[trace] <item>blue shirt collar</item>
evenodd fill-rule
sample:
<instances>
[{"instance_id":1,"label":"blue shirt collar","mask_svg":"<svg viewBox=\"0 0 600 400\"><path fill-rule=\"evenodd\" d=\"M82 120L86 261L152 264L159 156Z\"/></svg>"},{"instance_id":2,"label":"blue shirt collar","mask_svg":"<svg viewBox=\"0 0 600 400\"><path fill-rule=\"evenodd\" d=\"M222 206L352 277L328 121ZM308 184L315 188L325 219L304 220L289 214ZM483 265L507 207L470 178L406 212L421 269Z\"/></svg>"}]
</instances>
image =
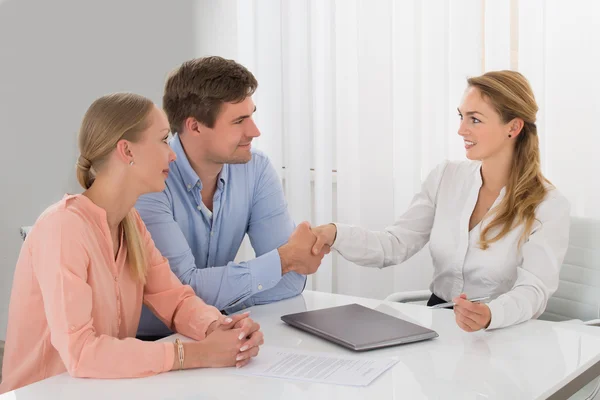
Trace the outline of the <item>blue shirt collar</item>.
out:
<instances>
[{"instance_id":1,"label":"blue shirt collar","mask_svg":"<svg viewBox=\"0 0 600 400\"><path fill-rule=\"evenodd\" d=\"M219 177L220 183L221 181L224 186L226 184L228 179L229 173L229 164L224 164L220 174Z\"/></svg>"},{"instance_id":2,"label":"blue shirt collar","mask_svg":"<svg viewBox=\"0 0 600 400\"><path fill-rule=\"evenodd\" d=\"M184 150L178 134L176 134L170 144L177 157L174 163L178 168L183 182L185 185L188 192L195 186L198 185L202 190L202 182L192 167ZM219 177L219 181L224 185L226 184L229 176L229 164L224 164Z\"/></svg>"}]
</instances>

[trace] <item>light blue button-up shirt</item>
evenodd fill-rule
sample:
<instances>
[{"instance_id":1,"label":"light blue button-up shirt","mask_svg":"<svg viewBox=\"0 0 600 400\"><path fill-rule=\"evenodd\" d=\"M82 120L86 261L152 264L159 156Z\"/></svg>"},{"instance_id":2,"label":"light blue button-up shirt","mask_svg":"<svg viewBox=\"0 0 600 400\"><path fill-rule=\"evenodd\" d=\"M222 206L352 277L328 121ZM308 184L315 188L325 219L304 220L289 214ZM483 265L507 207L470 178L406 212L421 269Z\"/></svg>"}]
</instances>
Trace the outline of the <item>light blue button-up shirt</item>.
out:
<instances>
[{"instance_id":1,"label":"light blue button-up shirt","mask_svg":"<svg viewBox=\"0 0 600 400\"><path fill-rule=\"evenodd\" d=\"M213 198L213 209L212 214L203 204L201 195L202 183L188 161L178 135L170 143L178 158L170 166L170 172L163 192L144 195L138 200L136 207L147 227L157 247L169 261L172 270L184 284L189 284L204 301L228 313L252 306L280 300L300 294L304 288L307 277L292 272L281 276L281 262L277 248L287 241L295 226L289 214L281 183L274 168L266 156L260 151L252 150L252 160L245 164L225 164L217 181L217 188ZM137 335L166 335L170 333L169 329L144 306ZM256 255L255 259L239 263L233 261L246 233L249 237Z\"/></svg>"}]
</instances>

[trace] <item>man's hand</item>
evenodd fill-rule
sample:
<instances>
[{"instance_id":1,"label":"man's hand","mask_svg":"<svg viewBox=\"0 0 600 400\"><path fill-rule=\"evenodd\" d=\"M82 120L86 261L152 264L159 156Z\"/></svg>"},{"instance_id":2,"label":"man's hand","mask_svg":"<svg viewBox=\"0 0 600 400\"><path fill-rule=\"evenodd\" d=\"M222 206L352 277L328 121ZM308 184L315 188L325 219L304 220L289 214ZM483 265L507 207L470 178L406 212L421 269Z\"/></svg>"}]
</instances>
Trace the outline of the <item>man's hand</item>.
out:
<instances>
[{"instance_id":1,"label":"man's hand","mask_svg":"<svg viewBox=\"0 0 600 400\"><path fill-rule=\"evenodd\" d=\"M296 228L285 245L281 246L278 250L280 256L282 268L282 275L288 272L293 271L303 275L307 275L315 273L320 265L323 258L326 253L323 251L317 254L313 254L313 247L317 240L317 238L311 230L309 222L301 222Z\"/></svg>"}]
</instances>

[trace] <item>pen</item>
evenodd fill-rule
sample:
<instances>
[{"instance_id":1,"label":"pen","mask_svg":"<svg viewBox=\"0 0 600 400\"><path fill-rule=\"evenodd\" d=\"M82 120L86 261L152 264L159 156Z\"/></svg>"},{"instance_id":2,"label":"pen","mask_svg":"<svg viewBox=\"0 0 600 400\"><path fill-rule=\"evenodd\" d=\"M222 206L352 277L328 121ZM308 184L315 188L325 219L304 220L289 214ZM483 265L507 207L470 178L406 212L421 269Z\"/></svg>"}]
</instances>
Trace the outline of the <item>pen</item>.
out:
<instances>
[{"instance_id":1,"label":"pen","mask_svg":"<svg viewBox=\"0 0 600 400\"><path fill-rule=\"evenodd\" d=\"M444 308L452 306L456 305L455 304L454 302L445 302L447 303L442 303L432 306L429 307L437 309L440 308ZM486 296L484 297L480 297L469 299L467 299L468 301L473 302L483 302L490 299L490 296Z\"/></svg>"}]
</instances>

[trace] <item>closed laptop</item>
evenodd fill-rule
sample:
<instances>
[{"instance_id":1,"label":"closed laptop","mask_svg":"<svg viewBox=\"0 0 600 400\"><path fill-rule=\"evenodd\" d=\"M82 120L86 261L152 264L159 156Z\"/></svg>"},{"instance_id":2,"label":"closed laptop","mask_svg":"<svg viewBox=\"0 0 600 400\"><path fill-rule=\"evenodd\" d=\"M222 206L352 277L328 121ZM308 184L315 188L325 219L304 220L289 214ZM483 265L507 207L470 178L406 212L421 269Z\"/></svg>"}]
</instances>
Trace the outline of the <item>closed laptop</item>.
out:
<instances>
[{"instance_id":1,"label":"closed laptop","mask_svg":"<svg viewBox=\"0 0 600 400\"><path fill-rule=\"evenodd\" d=\"M436 332L424 327L357 304L351 304L342 306L285 315L280 318L285 322L290 325L356 351L368 350L431 339L439 336Z\"/></svg>"}]
</instances>

